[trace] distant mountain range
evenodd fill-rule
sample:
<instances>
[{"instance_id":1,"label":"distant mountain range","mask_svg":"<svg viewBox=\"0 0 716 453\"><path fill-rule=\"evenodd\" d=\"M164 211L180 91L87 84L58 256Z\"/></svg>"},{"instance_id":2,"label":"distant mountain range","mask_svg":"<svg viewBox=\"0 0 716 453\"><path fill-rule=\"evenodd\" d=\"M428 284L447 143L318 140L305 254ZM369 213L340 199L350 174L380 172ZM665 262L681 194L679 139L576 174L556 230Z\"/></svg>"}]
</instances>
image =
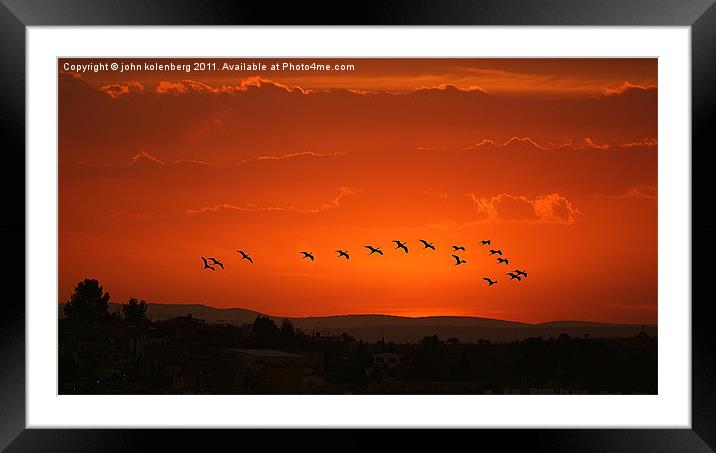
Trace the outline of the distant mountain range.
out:
<instances>
[{"instance_id":1,"label":"distant mountain range","mask_svg":"<svg viewBox=\"0 0 716 453\"><path fill-rule=\"evenodd\" d=\"M413 342L434 334L443 339L454 337L463 342L472 342L482 339L493 341L510 341L539 336L544 338L555 337L565 333L573 337L582 337L588 335L592 338L621 338L632 337L642 332L642 324L618 324L583 321L557 321L533 324L479 317L458 316L403 317L390 315L363 314L353 315L289 318L269 316L278 323L284 319L290 319L296 327L307 333L317 332L333 334L346 333L372 343L384 336L385 341L402 342ZM190 314L195 318L202 319L210 323L225 323L235 325L251 324L262 313L242 308L217 308L199 304L161 304L149 303L147 310L147 317L152 320L163 320ZM657 335L657 325L643 325L643 331L652 336ZM118 313L121 309L121 304L110 303L109 309L110 313ZM64 317L63 305L59 305L60 318Z\"/></svg>"}]
</instances>

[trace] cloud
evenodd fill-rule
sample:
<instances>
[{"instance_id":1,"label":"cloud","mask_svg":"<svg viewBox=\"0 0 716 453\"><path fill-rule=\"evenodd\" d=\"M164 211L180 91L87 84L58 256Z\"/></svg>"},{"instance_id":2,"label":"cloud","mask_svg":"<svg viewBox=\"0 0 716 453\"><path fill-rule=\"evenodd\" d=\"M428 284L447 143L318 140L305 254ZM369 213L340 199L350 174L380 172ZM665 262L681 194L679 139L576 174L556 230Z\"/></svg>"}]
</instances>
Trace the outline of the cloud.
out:
<instances>
[{"instance_id":1,"label":"cloud","mask_svg":"<svg viewBox=\"0 0 716 453\"><path fill-rule=\"evenodd\" d=\"M438 192L426 190L424 190L421 192L424 196L431 197L436 197L443 200L447 200L448 198L448 193L446 192Z\"/></svg>"},{"instance_id":2,"label":"cloud","mask_svg":"<svg viewBox=\"0 0 716 453\"><path fill-rule=\"evenodd\" d=\"M483 221L548 223L570 225L575 223L580 211L565 197L557 193L540 195L532 199L522 195L514 195L503 193L488 197L479 197L472 193L466 194L473 202Z\"/></svg>"},{"instance_id":3,"label":"cloud","mask_svg":"<svg viewBox=\"0 0 716 453\"><path fill-rule=\"evenodd\" d=\"M355 194L355 191L348 187L340 187L338 195L329 202L321 204L318 208L302 209L291 206L258 206L252 203L249 203L242 206L230 203L223 203L212 206L209 206L196 209L190 208L184 212L191 215L196 214L213 213L225 210L244 212L286 212L304 214L313 214L336 208L341 207L345 197Z\"/></svg>"},{"instance_id":4,"label":"cloud","mask_svg":"<svg viewBox=\"0 0 716 453\"><path fill-rule=\"evenodd\" d=\"M99 148L114 160L119 160L124 149L146 146L150 143L168 153L177 150L192 158L203 159L208 155L225 157L228 146L239 155L248 156L252 149L307 150L343 149L346 142L356 149L359 145L384 146L387 139L404 145L456 148L490 137L499 145L511 137L529 138L543 148L568 137L591 137L595 143L629 142L645 137L656 137L656 91L594 98L554 98L510 96L446 87L441 90L438 82L421 80L413 85L438 86L430 90L409 91L399 96L382 91L363 95L336 89L309 91L304 87L295 87L292 81L240 77L221 81L214 79L174 79L167 76L162 83L139 80L146 85L144 91L121 94L115 99L98 88L103 82L94 84L67 76L60 79L59 95L68 102L60 102L61 155L63 159L91 161ZM210 131L203 122L219 114L226 132L216 136L216 146L206 150L192 149L186 144L187 135L199 138ZM459 87L481 87L480 82L451 79ZM128 119L121 128L105 127L116 122L118 118ZM112 94L125 92L122 87L108 88Z\"/></svg>"},{"instance_id":5,"label":"cloud","mask_svg":"<svg viewBox=\"0 0 716 453\"><path fill-rule=\"evenodd\" d=\"M658 198L658 190L657 186L634 186L626 190L623 194L617 195L605 195L606 197L616 199L627 199L631 198L642 199L652 201L656 201Z\"/></svg>"},{"instance_id":6,"label":"cloud","mask_svg":"<svg viewBox=\"0 0 716 453\"><path fill-rule=\"evenodd\" d=\"M290 93L308 94L313 92L298 86L290 87L286 85L267 79L257 76L242 79L237 85L228 85L214 86L198 81L187 79L177 82L161 81L155 89L155 93L162 95L179 95L191 93L218 94L230 94L240 92L246 92L252 89L265 87L274 88Z\"/></svg>"},{"instance_id":7,"label":"cloud","mask_svg":"<svg viewBox=\"0 0 716 453\"><path fill-rule=\"evenodd\" d=\"M125 84L118 83L108 84L102 86L98 89L111 97L111 98L115 99L128 94L133 91L144 91L144 85L136 81L130 81Z\"/></svg>"},{"instance_id":8,"label":"cloud","mask_svg":"<svg viewBox=\"0 0 716 453\"><path fill-rule=\"evenodd\" d=\"M467 73L472 75L461 79L484 86L490 93L527 93L532 92L544 95L574 95L578 96L587 95L595 97L603 94L608 90L613 91L618 95L623 88L621 86L604 88L606 84L614 83L613 79L609 80L584 74L580 76L575 73L569 73L558 70L550 70L525 59L522 68L513 67L509 69L496 67L491 68L458 66L454 68L453 74L443 74L442 77ZM627 85L637 87L648 87L648 85L639 85L624 81Z\"/></svg>"},{"instance_id":9,"label":"cloud","mask_svg":"<svg viewBox=\"0 0 716 453\"><path fill-rule=\"evenodd\" d=\"M542 150L546 150L547 148L537 143L529 137L525 137L521 138L517 137L512 137L504 143L501 147L506 147L512 144L528 144Z\"/></svg>"},{"instance_id":10,"label":"cloud","mask_svg":"<svg viewBox=\"0 0 716 453\"><path fill-rule=\"evenodd\" d=\"M138 162L143 159L160 165L165 165L166 163L160 160L144 150L141 150L131 158L130 166L134 166Z\"/></svg>"},{"instance_id":11,"label":"cloud","mask_svg":"<svg viewBox=\"0 0 716 453\"><path fill-rule=\"evenodd\" d=\"M154 90L158 94L171 94L175 95L184 94L191 92L208 93L216 94L222 91L220 89L212 87L209 85L202 82L190 80L184 80L177 82L161 81Z\"/></svg>"},{"instance_id":12,"label":"cloud","mask_svg":"<svg viewBox=\"0 0 716 453\"><path fill-rule=\"evenodd\" d=\"M504 148L521 145L525 145L541 150L547 150L548 148L539 144L530 137L521 137L513 136L502 144L498 144L492 139L485 139L470 146L462 148L466 150L475 150L483 147Z\"/></svg>"},{"instance_id":13,"label":"cloud","mask_svg":"<svg viewBox=\"0 0 716 453\"><path fill-rule=\"evenodd\" d=\"M598 149L606 150L610 148L610 144L596 144L590 137L586 137L583 141L584 144L587 148Z\"/></svg>"},{"instance_id":14,"label":"cloud","mask_svg":"<svg viewBox=\"0 0 716 453\"><path fill-rule=\"evenodd\" d=\"M128 165L95 164L82 161L76 161L75 164L87 167L106 168L131 167L144 160L162 166L167 166L187 164L191 164L204 167L227 168L238 167L255 162L264 161L277 161L303 157L321 158L326 157L340 157L348 155L348 151L325 152L325 153L309 151L289 153L277 155L268 155L242 160L234 164L220 165L205 161L190 159L180 159L172 161L163 161L145 150L141 150L132 156Z\"/></svg>"},{"instance_id":15,"label":"cloud","mask_svg":"<svg viewBox=\"0 0 716 453\"><path fill-rule=\"evenodd\" d=\"M374 95L379 93L379 91L362 89L348 88L344 90L346 91L353 94L362 95Z\"/></svg>"},{"instance_id":16,"label":"cloud","mask_svg":"<svg viewBox=\"0 0 716 453\"><path fill-rule=\"evenodd\" d=\"M461 92L466 93L471 92L475 92L483 94L488 94L485 90L478 86L474 85L463 87L459 87L453 84L440 84L436 86L422 86L415 88L415 92Z\"/></svg>"},{"instance_id":17,"label":"cloud","mask_svg":"<svg viewBox=\"0 0 716 453\"><path fill-rule=\"evenodd\" d=\"M657 85L643 85L633 84L626 81L616 87L612 88L605 88L602 94L606 96L610 96L619 95L623 94L629 91L648 91L657 89Z\"/></svg>"},{"instance_id":18,"label":"cloud","mask_svg":"<svg viewBox=\"0 0 716 453\"><path fill-rule=\"evenodd\" d=\"M353 190L347 187L340 187L339 193L330 203L324 204L317 210L307 211L310 212L318 212L333 208L341 207L343 198L350 195L354 195L355 193Z\"/></svg>"},{"instance_id":19,"label":"cloud","mask_svg":"<svg viewBox=\"0 0 716 453\"><path fill-rule=\"evenodd\" d=\"M214 117L202 120L196 128L187 130L184 134L185 137L191 139L203 139L212 137L225 131L223 119L217 116L212 116Z\"/></svg>"},{"instance_id":20,"label":"cloud","mask_svg":"<svg viewBox=\"0 0 716 453\"><path fill-rule=\"evenodd\" d=\"M629 142L621 144L620 147L624 148L643 147L654 147L658 146L658 141L656 137L652 138L645 138L641 140L637 141Z\"/></svg>"},{"instance_id":21,"label":"cloud","mask_svg":"<svg viewBox=\"0 0 716 453\"><path fill-rule=\"evenodd\" d=\"M271 156L260 156L255 159L260 160L281 160L307 156L312 157L331 157L344 156L348 154L347 152L335 152L321 153L309 151L304 152L298 152L279 155Z\"/></svg>"},{"instance_id":22,"label":"cloud","mask_svg":"<svg viewBox=\"0 0 716 453\"><path fill-rule=\"evenodd\" d=\"M135 166L142 161L145 161L162 166L178 165L185 164L191 164L206 167L219 167L207 162L196 160L177 160L169 162L161 160L144 150L141 150L131 158L129 167ZM124 166L106 165L93 165L85 163L80 163L83 165L97 167L122 167Z\"/></svg>"},{"instance_id":23,"label":"cloud","mask_svg":"<svg viewBox=\"0 0 716 453\"><path fill-rule=\"evenodd\" d=\"M296 212L296 207L280 207L276 206L260 207L252 203L241 206L229 203L222 203L213 206L209 206L195 209L194 208L190 208L185 211L188 214L196 214L217 212L223 210L231 210L245 212Z\"/></svg>"},{"instance_id":24,"label":"cloud","mask_svg":"<svg viewBox=\"0 0 716 453\"><path fill-rule=\"evenodd\" d=\"M646 148L658 146L658 141L655 137L621 143L597 143L590 137L585 137L576 145L573 139L557 144L550 142L548 146L539 143L529 137L520 137L515 136L500 144L487 138L468 146L461 148L464 150L474 150L482 148L507 148L519 146L541 150L568 149L578 150L583 149L597 149L601 150L631 148ZM425 146L419 146L417 150L431 150L432 148Z\"/></svg>"},{"instance_id":25,"label":"cloud","mask_svg":"<svg viewBox=\"0 0 716 453\"><path fill-rule=\"evenodd\" d=\"M658 146L658 140L655 138L645 138L640 140L622 143L607 143L599 144L593 141L593 139L589 137L585 137L581 145L572 146L571 141L566 145L561 147L570 147L574 149L598 149L602 150L617 149L640 148L649 148Z\"/></svg>"},{"instance_id":26,"label":"cloud","mask_svg":"<svg viewBox=\"0 0 716 453\"><path fill-rule=\"evenodd\" d=\"M579 210L566 198L556 193L544 195L539 196L532 201L535 213L540 221L550 223L560 223L571 224L575 223L577 216L581 214Z\"/></svg>"},{"instance_id":27,"label":"cloud","mask_svg":"<svg viewBox=\"0 0 716 453\"><path fill-rule=\"evenodd\" d=\"M74 79L79 80L83 80L82 77L81 73L69 71L60 70L59 73L59 77L62 78L68 77Z\"/></svg>"}]
</instances>

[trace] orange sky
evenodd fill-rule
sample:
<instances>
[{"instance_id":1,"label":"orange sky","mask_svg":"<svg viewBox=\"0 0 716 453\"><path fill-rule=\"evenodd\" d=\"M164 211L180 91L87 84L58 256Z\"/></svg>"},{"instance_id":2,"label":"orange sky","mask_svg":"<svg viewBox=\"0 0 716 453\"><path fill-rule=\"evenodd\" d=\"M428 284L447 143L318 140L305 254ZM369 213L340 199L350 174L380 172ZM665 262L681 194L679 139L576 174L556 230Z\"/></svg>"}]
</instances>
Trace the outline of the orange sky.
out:
<instances>
[{"instance_id":1,"label":"orange sky","mask_svg":"<svg viewBox=\"0 0 716 453\"><path fill-rule=\"evenodd\" d=\"M118 60L59 60L59 295L64 303L79 279L97 277L116 303L135 297L158 303L199 303L223 307L243 307L279 316L379 313L403 315L472 315L531 322L572 319L617 322L656 323L657 313L657 60L653 59L307 59L292 62L356 65L353 72L282 71L133 71L71 72L64 65ZM499 264L477 243L488 238L510 258L510 265ZM202 271L201 255L219 257L227 268L222 272ZM465 245L465 265L455 267L450 245ZM244 62L280 63L292 60L213 60L217 67ZM505 271L527 268L529 278L511 283ZM393 238L408 241L409 255L394 249ZM366 243L382 247L385 256L367 256ZM237 249L249 250L256 264L241 262ZM300 260L300 250L314 251L316 263ZM438 250L422 250L419 238L434 242ZM349 250L350 262L335 257L337 248ZM481 277L500 281L489 289ZM188 64L192 60L150 60ZM144 59L119 61L144 64Z\"/></svg>"}]
</instances>

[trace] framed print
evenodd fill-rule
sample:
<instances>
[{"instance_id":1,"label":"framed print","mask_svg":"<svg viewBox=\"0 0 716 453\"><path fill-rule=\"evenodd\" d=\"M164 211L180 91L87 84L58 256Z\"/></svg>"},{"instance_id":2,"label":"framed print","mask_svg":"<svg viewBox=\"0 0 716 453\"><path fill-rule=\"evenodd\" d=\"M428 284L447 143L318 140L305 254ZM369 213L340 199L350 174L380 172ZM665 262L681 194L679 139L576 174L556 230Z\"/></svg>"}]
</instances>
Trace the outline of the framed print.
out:
<instances>
[{"instance_id":1,"label":"framed print","mask_svg":"<svg viewBox=\"0 0 716 453\"><path fill-rule=\"evenodd\" d=\"M148 448L132 428L183 428L179 431L142 431L153 440L199 449L204 433L185 433L188 428L481 428L481 435L504 438L503 429L519 429L507 447L576 451L710 451L715 442L713 338L708 300L693 292L709 265L692 259L707 255L712 218L693 208L710 192L691 151L705 144L714 104L712 41L716 11L710 2L660 2L647 12L630 2L604 7L514 2L491 5L447 2L441 14L421 4L389 7L324 20L331 25L291 26L294 22L315 23L304 15L225 5L220 15L188 2L168 13L152 4L117 11L102 2L90 6L5 2L3 7L4 99L12 153L5 193L17 193L16 168L26 168L24 215L5 222L8 235L25 237L23 254L17 240L7 243L12 256L24 256L25 305L9 305L3 320L3 444L9 451ZM350 433L353 450L372 444L369 431Z\"/></svg>"}]
</instances>

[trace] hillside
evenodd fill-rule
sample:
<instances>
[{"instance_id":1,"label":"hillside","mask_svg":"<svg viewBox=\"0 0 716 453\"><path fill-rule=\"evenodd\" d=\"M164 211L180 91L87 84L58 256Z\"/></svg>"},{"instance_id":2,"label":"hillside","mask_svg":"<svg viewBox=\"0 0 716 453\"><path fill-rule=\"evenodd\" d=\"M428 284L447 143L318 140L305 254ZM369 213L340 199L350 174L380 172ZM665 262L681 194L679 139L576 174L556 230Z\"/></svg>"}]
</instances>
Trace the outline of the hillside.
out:
<instances>
[{"instance_id":1,"label":"hillside","mask_svg":"<svg viewBox=\"0 0 716 453\"><path fill-rule=\"evenodd\" d=\"M573 337L610 338L632 337L641 332L642 326L638 324L621 324L580 321L556 321L533 324L479 317L459 316L407 317L371 314L289 318L296 327L307 333L317 331L334 335L339 335L345 332L364 341L373 342L381 338L398 343L418 341L424 337L436 334L443 339L454 337L463 342L474 342L480 339L500 342L518 340L537 336L557 338L563 332ZM218 308L197 304L159 304L149 303L146 316L152 320L164 320L188 314L211 323L224 323L239 325L252 323L261 313L243 308ZM642 327L646 333L653 336L657 334L657 327L653 324ZM110 304L109 311L117 314L121 309L121 304ZM285 318L271 316L278 323ZM59 317L63 317L61 304Z\"/></svg>"}]
</instances>

